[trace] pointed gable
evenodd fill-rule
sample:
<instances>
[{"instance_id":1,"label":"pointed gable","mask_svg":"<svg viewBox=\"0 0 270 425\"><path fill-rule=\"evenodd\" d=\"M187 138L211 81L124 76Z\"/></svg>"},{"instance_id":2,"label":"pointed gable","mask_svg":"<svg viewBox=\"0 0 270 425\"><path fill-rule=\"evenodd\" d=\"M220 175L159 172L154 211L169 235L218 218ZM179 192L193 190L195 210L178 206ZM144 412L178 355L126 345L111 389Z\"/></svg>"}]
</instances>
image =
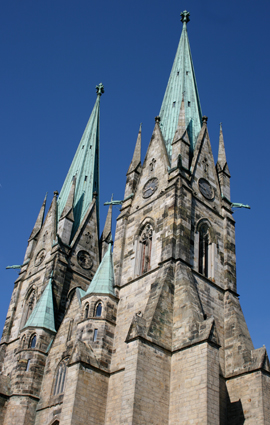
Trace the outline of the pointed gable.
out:
<instances>
[{"instance_id":1,"label":"pointed gable","mask_svg":"<svg viewBox=\"0 0 270 425\"><path fill-rule=\"evenodd\" d=\"M228 176L230 176L230 174L227 162L225 148L224 139L223 134L222 125L220 122L220 126L219 145L218 155L217 168L218 170L222 170L227 172Z\"/></svg>"},{"instance_id":2,"label":"pointed gable","mask_svg":"<svg viewBox=\"0 0 270 425\"><path fill-rule=\"evenodd\" d=\"M218 209L220 208L220 200L221 194L211 147L211 145L207 127L207 117L202 117L203 125L199 135L196 147L192 161L190 170L192 175L193 183L192 182L193 188L198 197L203 201L209 203L214 207Z\"/></svg>"},{"instance_id":3,"label":"pointed gable","mask_svg":"<svg viewBox=\"0 0 270 425\"><path fill-rule=\"evenodd\" d=\"M43 328L47 329L51 331L56 332L55 328L54 311L53 301L52 284L52 277L51 275L49 282L46 287L42 294L33 311L25 324L24 328L28 327Z\"/></svg>"},{"instance_id":4,"label":"pointed gable","mask_svg":"<svg viewBox=\"0 0 270 425\"><path fill-rule=\"evenodd\" d=\"M86 293L87 294L110 294L115 296L114 285L114 273L113 264L112 245L112 241L110 246L103 258L96 273L95 274L93 279Z\"/></svg>"},{"instance_id":5,"label":"pointed gable","mask_svg":"<svg viewBox=\"0 0 270 425\"><path fill-rule=\"evenodd\" d=\"M186 128L187 128L191 145L191 152L194 148L201 128L201 119L202 115L199 97L189 43L186 26L189 19L189 12L185 11L181 13L183 25L183 29L169 79L159 114L161 119L160 126L164 139L169 157L171 157L171 145L177 128L179 113L183 96L184 94Z\"/></svg>"},{"instance_id":6,"label":"pointed gable","mask_svg":"<svg viewBox=\"0 0 270 425\"><path fill-rule=\"evenodd\" d=\"M29 238L29 241L35 238L39 232L42 226L44 217L45 210L47 197L47 195L46 193L44 200L37 218L36 222Z\"/></svg>"},{"instance_id":7,"label":"pointed gable","mask_svg":"<svg viewBox=\"0 0 270 425\"><path fill-rule=\"evenodd\" d=\"M163 137L159 124L160 124L160 118L156 116L154 130L148 147L141 171L132 203L131 212L135 211L138 206L142 206L149 203L149 197L146 192L148 183L150 185L149 190L152 186L150 182L154 182L153 189L151 200L155 198L161 191L166 189L167 185L167 180L169 161Z\"/></svg>"},{"instance_id":8,"label":"pointed gable","mask_svg":"<svg viewBox=\"0 0 270 425\"><path fill-rule=\"evenodd\" d=\"M60 193L58 200L58 220L60 218L68 199L74 176L76 176L76 187L74 197L74 222L72 234L73 236L75 234L93 198L93 193L96 192L99 196L99 126L100 104L100 96L105 91L101 82L97 87L97 98L92 112L76 152Z\"/></svg>"}]
</instances>

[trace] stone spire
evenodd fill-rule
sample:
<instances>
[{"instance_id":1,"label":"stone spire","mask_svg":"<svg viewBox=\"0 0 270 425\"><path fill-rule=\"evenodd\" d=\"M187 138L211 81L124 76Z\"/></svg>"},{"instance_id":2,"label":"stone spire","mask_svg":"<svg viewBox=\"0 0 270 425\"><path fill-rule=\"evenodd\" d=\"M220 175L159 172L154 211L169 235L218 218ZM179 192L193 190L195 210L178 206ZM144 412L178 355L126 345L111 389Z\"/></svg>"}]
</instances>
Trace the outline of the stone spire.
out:
<instances>
[{"instance_id":1,"label":"stone spire","mask_svg":"<svg viewBox=\"0 0 270 425\"><path fill-rule=\"evenodd\" d=\"M142 124L140 124L139 131L136 143L132 160L128 170L127 174L129 174L135 170L141 162L141 132Z\"/></svg>"},{"instance_id":2,"label":"stone spire","mask_svg":"<svg viewBox=\"0 0 270 425\"><path fill-rule=\"evenodd\" d=\"M88 288L86 294L109 294L115 296L114 285L114 271L113 266L112 243L112 239L110 245L101 262L95 274L93 279Z\"/></svg>"},{"instance_id":3,"label":"stone spire","mask_svg":"<svg viewBox=\"0 0 270 425\"><path fill-rule=\"evenodd\" d=\"M42 226L44 217L45 210L46 206L47 195L46 193L44 200L37 218L36 222L29 238L29 241L36 237L40 230Z\"/></svg>"},{"instance_id":4,"label":"stone spire","mask_svg":"<svg viewBox=\"0 0 270 425\"><path fill-rule=\"evenodd\" d=\"M52 274L47 285L35 307L33 311L25 324L24 328L28 327L43 328L56 332L55 328L54 311L53 301L52 284Z\"/></svg>"},{"instance_id":5,"label":"stone spire","mask_svg":"<svg viewBox=\"0 0 270 425\"><path fill-rule=\"evenodd\" d=\"M220 124L219 145L218 158L216 166L217 174L221 191L222 198L228 199L226 200L230 202L230 179L231 175L230 174L229 169L226 158L225 147L224 143L223 132L221 122Z\"/></svg>"},{"instance_id":6,"label":"stone spire","mask_svg":"<svg viewBox=\"0 0 270 425\"><path fill-rule=\"evenodd\" d=\"M74 236L93 198L93 193L96 191L99 197L99 128L100 106L100 98L105 89L101 83L96 87L97 91L97 98L92 112L76 152L60 193L58 200L58 222L67 203L74 176L76 176L76 188L74 194L74 199L73 203L74 211L74 223L72 233ZM97 200L97 208L98 206L98 198Z\"/></svg>"},{"instance_id":7,"label":"stone spire","mask_svg":"<svg viewBox=\"0 0 270 425\"><path fill-rule=\"evenodd\" d=\"M182 98L184 95L185 117L185 122L190 141L190 148L193 152L198 134L201 128L201 119L202 115L195 75L191 54L187 31L187 23L189 20L189 12L185 11L181 13L181 20L183 23L183 27L181 36L169 79L159 114L161 119L160 126L165 143L169 158L171 158L171 145L178 125L178 121Z\"/></svg>"}]
</instances>

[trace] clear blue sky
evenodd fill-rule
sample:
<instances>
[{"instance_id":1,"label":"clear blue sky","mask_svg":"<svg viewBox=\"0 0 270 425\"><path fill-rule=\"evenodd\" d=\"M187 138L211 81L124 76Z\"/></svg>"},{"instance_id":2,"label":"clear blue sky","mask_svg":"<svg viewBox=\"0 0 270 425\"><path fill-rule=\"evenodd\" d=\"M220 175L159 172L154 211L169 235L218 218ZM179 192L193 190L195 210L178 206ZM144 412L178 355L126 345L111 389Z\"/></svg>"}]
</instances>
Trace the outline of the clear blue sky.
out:
<instances>
[{"instance_id":1,"label":"clear blue sky","mask_svg":"<svg viewBox=\"0 0 270 425\"><path fill-rule=\"evenodd\" d=\"M17 272L5 269L6 265L22 264L28 239L46 192L50 203L54 190L60 190L71 161L95 101L95 86L101 81L106 88L101 100L101 144L100 148L101 224L103 228L107 209L101 205L114 194L115 199L123 199L126 173L131 159L140 122L144 123L142 131L143 155L146 151L154 125L154 117L158 115L181 32L180 11L187 9L191 13L188 32L203 114L209 117L208 124L214 157L217 159L219 124L222 120L228 162L231 175L231 201L250 204L252 209L235 211L238 289L243 310L256 348L265 344L270 353L269 322L270 318L269 245L270 235L268 219L270 206L269 195L269 82L270 2L265 0L211 1L204 0L168 1L155 0L119 1L19 0L0 3L1 66L0 71L0 112L1 162L0 173L1 225L0 278L1 289L0 306L0 328L2 328ZM115 207L113 220L118 212Z\"/></svg>"}]
</instances>

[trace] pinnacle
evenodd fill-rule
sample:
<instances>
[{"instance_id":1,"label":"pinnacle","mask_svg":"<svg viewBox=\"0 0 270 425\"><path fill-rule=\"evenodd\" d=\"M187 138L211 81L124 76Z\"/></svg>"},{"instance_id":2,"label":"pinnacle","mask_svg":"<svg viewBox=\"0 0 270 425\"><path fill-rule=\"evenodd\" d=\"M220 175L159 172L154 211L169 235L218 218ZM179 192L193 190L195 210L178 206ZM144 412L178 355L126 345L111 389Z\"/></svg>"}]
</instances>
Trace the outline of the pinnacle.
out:
<instances>
[{"instance_id":1,"label":"pinnacle","mask_svg":"<svg viewBox=\"0 0 270 425\"><path fill-rule=\"evenodd\" d=\"M132 160L127 173L128 174L135 170L137 167L141 162L141 132L142 124L140 124L139 130L136 143Z\"/></svg>"},{"instance_id":2,"label":"pinnacle","mask_svg":"<svg viewBox=\"0 0 270 425\"><path fill-rule=\"evenodd\" d=\"M218 163L221 167L223 170L227 162L226 157L224 141L222 126L221 122L220 124L220 128L219 143L218 159Z\"/></svg>"}]
</instances>

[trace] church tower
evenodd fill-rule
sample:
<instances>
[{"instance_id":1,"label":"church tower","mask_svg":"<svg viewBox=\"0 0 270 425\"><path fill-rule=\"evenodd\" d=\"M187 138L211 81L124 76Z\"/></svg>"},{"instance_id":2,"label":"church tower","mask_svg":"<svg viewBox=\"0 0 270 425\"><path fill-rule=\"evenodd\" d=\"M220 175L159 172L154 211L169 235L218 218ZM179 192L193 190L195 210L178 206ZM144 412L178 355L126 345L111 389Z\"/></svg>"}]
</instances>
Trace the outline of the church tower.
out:
<instances>
[{"instance_id":1,"label":"church tower","mask_svg":"<svg viewBox=\"0 0 270 425\"><path fill-rule=\"evenodd\" d=\"M14 289L1 342L0 398L1 402L0 424L61 425L193 425L263 425L270 424L270 367L265 347L255 350L240 306L236 280L235 229L230 192L230 174L226 156L223 130L220 126L218 160L215 165L207 125L207 117L202 115L187 31L189 13L185 11L181 13L183 29L159 115L155 119L154 129L143 163L141 157L142 130L140 126L132 159L127 171L124 196L117 222L114 245L112 239L112 205L118 201L111 201L104 229L99 239L99 119L100 97L104 90L101 83L97 88L97 100L60 193L55 193L44 221L45 199L29 239L24 261Z\"/></svg>"}]
</instances>

